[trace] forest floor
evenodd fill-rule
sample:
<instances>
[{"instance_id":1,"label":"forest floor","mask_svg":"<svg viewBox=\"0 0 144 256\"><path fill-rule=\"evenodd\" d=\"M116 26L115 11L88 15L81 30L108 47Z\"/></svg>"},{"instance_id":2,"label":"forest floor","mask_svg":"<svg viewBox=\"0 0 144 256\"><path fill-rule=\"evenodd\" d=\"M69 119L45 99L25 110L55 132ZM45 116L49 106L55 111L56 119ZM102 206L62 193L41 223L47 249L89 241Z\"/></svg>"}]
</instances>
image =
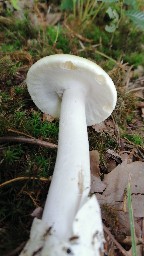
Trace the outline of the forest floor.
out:
<instances>
[{"instance_id":1,"label":"forest floor","mask_svg":"<svg viewBox=\"0 0 144 256\"><path fill-rule=\"evenodd\" d=\"M144 215L144 191L143 187L144 181L144 99L144 32L132 24L124 14L124 10L115 3L112 8L122 15L117 22L116 29L111 33L105 30L105 26L109 24L111 29L111 21L106 13L107 6L103 5L102 9L95 18L86 16L85 21L78 11L78 16L62 2L64 6L60 5L59 1L27 1L23 0L12 6L11 1L4 1L0 2L0 96L0 256L13 256L18 255L29 237L30 228L34 217L41 215L52 176L56 158L58 139L59 121L39 111L32 101L27 89L26 76L31 65L41 58L53 54L64 53L77 55L91 60L99 65L107 72L114 82L118 95L117 105L111 116L106 121L88 128L92 177L91 192L96 194L100 202L105 229L106 244L105 248L107 255L132 255L131 248L131 227L129 223L129 209L127 205L127 198L125 192L129 183L131 184L132 204L135 226L137 255L142 255L144 231L143 219ZM114 198L119 195L119 188L122 196L118 205ZM141 2L139 0L139 9L144 12ZM116 190L115 185L119 178L119 185Z\"/></svg>"}]
</instances>

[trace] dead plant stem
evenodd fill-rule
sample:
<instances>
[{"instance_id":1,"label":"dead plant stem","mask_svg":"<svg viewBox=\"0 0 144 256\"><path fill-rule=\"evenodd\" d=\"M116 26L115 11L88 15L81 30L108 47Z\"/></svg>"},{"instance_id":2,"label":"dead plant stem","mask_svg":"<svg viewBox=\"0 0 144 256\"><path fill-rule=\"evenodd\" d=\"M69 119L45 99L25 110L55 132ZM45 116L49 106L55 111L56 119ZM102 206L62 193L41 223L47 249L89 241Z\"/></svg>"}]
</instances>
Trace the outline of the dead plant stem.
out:
<instances>
[{"instance_id":1,"label":"dead plant stem","mask_svg":"<svg viewBox=\"0 0 144 256\"><path fill-rule=\"evenodd\" d=\"M106 233L111 239L119 250L122 252L124 256L129 256L128 252L120 245L111 233L107 227L103 224L104 231L106 232Z\"/></svg>"},{"instance_id":2,"label":"dead plant stem","mask_svg":"<svg viewBox=\"0 0 144 256\"><path fill-rule=\"evenodd\" d=\"M51 181L51 175L49 178L39 177L41 178L34 177L30 177L22 176L24 177L19 177L12 179L0 184L0 188L1 188L14 182L26 180L39 180L44 182L48 182Z\"/></svg>"},{"instance_id":3,"label":"dead plant stem","mask_svg":"<svg viewBox=\"0 0 144 256\"><path fill-rule=\"evenodd\" d=\"M4 137L0 137L0 143L5 142L15 142L26 143L33 144L49 148L53 148L53 149L58 147L57 145L49 142L38 139L32 138L18 137L10 136L6 136Z\"/></svg>"}]
</instances>

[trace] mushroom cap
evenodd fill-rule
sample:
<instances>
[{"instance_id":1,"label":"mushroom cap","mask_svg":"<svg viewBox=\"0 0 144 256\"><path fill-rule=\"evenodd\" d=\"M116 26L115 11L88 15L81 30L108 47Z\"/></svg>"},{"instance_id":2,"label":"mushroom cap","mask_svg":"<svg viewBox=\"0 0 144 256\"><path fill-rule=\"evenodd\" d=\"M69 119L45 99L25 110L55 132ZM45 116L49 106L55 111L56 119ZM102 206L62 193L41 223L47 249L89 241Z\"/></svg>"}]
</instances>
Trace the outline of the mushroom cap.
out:
<instances>
[{"instance_id":1,"label":"mushroom cap","mask_svg":"<svg viewBox=\"0 0 144 256\"><path fill-rule=\"evenodd\" d=\"M57 119L60 115L60 111L63 92L67 89L76 87L80 86L86 95L85 100L85 105L86 117L87 125L91 125L102 122L104 120L111 114L116 104L117 96L116 90L112 80L104 70L99 66L93 62L84 58L72 55L66 54L57 54L42 58L34 64L32 66L29 70L27 76L27 80L28 90L34 102L39 109L43 112L51 115Z\"/></svg>"}]
</instances>

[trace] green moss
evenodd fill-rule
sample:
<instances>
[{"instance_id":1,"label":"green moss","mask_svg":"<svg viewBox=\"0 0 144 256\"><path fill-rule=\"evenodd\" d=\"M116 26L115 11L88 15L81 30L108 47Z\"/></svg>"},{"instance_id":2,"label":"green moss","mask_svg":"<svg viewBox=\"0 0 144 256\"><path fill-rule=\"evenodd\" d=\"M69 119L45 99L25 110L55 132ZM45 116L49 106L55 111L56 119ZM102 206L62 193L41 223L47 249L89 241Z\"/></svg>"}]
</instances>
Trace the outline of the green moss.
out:
<instances>
[{"instance_id":1,"label":"green moss","mask_svg":"<svg viewBox=\"0 0 144 256\"><path fill-rule=\"evenodd\" d=\"M96 132L91 127L89 128L88 129L89 136L90 150L96 149L101 153L106 152L107 149L113 149L117 148L117 142L115 137L114 136L110 136L109 134L104 132L100 133Z\"/></svg>"},{"instance_id":2,"label":"green moss","mask_svg":"<svg viewBox=\"0 0 144 256\"><path fill-rule=\"evenodd\" d=\"M51 159L49 159L43 155L41 154L37 155L35 155L33 161L34 165L36 165L39 171L38 172L38 176L41 177L47 177L49 173L48 169L49 171L49 168Z\"/></svg>"},{"instance_id":3,"label":"green moss","mask_svg":"<svg viewBox=\"0 0 144 256\"><path fill-rule=\"evenodd\" d=\"M45 138L50 137L55 137L55 139L58 135L58 129L59 131L58 124L56 123L52 123L45 121L42 122L42 118L40 113L32 113L32 115L31 117L27 117L24 123L23 124L23 128L28 132L34 136L37 137L41 137Z\"/></svg>"},{"instance_id":4,"label":"green moss","mask_svg":"<svg viewBox=\"0 0 144 256\"><path fill-rule=\"evenodd\" d=\"M0 77L1 83L5 82L12 79L14 75L15 77L17 70L17 63L12 61L10 57L6 55L7 56L2 57L0 60L0 71L1 69Z\"/></svg>"},{"instance_id":5,"label":"green moss","mask_svg":"<svg viewBox=\"0 0 144 256\"><path fill-rule=\"evenodd\" d=\"M140 135L136 134L124 134L123 137L127 138L127 139L137 145L142 145L140 146L144 145L144 140Z\"/></svg>"},{"instance_id":6,"label":"green moss","mask_svg":"<svg viewBox=\"0 0 144 256\"><path fill-rule=\"evenodd\" d=\"M3 159L5 162L5 163L10 165L14 163L16 161L18 161L23 153L23 151L20 145L18 145L18 146L14 148L11 146L11 147L9 146L5 149L3 151Z\"/></svg>"},{"instance_id":7,"label":"green moss","mask_svg":"<svg viewBox=\"0 0 144 256\"><path fill-rule=\"evenodd\" d=\"M105 45L105 46L107 45L108 46L110 39L110 34L107 33L103 30L104 29L97 26L93 25L95 24L90 24L92 25L87 26L84 31L84 33L83 31L85 37L93 40L94 43L101 43L101 45Z\"/></svg>"},{"instance_id":8,"label":"green moss","mask_svg":"<svg viewBox=\"0 0 144 256\"><path fill-rule=\"evenodd\" d=\"M15 43L13 45L9 44L5 44L5 43L1 45L1 48L2 52L5 52L3 53L8 52L12 52L19 49L18 45L21 45L18 43L19 44Z\"/></svg>"},{"instance_id":9,"label":"green moss","mask_svg":"<svg viewBox=\"0 0 144 256\"><path fill-rule=\"evenodd\" d=\"M131 123L134 117L134 113L133 112L131 113L126 116L126 120L128 124Z\"/></svg>"},{"instance_id":10,"label":"green moss","mask_svg":"<svg viewBox=\"0 0 144 256\"><path fill-rule=\"evenodd\" d=\"M111 60L107 59L109 60L104 61L102 65L101 65L103 69L107 72L113 69L115 65L115 62Z\"/></svg>"},{"instance_id":11,"label":"green moss","mask_svg":"<svg viewBox=\"0 0 144 256\"><path fill-rule=\"evenodd\" d=\"M15 88L14 89L16 94L19 95L23 95L25 92L25 88L24 88L20 86L15 86Z\"/></svg>"},{"instance_id":12,"label":"green moss","mask_svg":"<svg viewBox=\"0 0 144 256\"><path fill-rule=\"evenodd\" d=\"M8 25L6 29L5 30L5 26L1 26L0 29L1 32L5 31L4 32L5 39L4 43L1 44L1 48L2 52L13 52L17 50L21 50L24 44L26 44L29 37L29 39L36 38L38 35L38 30L37 30L31 26L31 24L28 18L27 17L21 21L19 20L13 20L13 22Z\"/></svg>"},{"instance_id":13,"label":"green moss","mask_svg":"<svg viewBox=\"0 0 144 256\"><path fill-rule=\"evenodd\" d=\"M136 52L132 52L131 54L125 56L124 59L126 63L127 61L130 65L134 65L136 67L139 65L144 65L144 55L141 51L141 53Z\"/></svg>"},{"instance_id":14,"label":"green moss","mask_svg":"<svg viewBox=\"0 0 144 256\"><path fill-rule=\"evenodd\" d=\"M70 52L69 41L69 40L66 33L64 29L59 26L55 27L56 26L51 26L47 28L47 31L48 43L52 46L56 45L57 48L62 50L64 54L65 53L69 53Z\"/></svg>"}]
</instances>

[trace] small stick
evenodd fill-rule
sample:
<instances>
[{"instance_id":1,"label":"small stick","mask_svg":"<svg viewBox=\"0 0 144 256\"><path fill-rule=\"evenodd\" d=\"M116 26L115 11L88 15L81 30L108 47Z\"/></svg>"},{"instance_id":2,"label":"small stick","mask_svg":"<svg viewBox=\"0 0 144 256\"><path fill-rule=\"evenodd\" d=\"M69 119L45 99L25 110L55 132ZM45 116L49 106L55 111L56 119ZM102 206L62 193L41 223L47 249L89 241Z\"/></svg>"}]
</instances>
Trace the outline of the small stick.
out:
<instances>
[{"instance_id":1,"label":"small stick","mask_svg":"<svg viewBox=\"0 0 144 256\"><path fill-rule=\"evenodd\" d=\"M134 92L140 90L144 90L144 87L136 87L138 88L133 88L126 92L127 93Z\"/></svg>"},{"instance_id":2,"label":"small stick","mask_svg":"<svg viewBox=\"0 0 144 256\"><path fill-rule=\"evenodd\" d=\"M24 177L19 177L12 179L0 184L0 188L10 184L14 182L22 180L22 181L25 180L39 180L45 182L51 181L51 175L49 178L39 177L41 178L31 177L22 176Z\"/></svg>"},{"instance_id":3,"label":"small stick","mask_svg":"<svg viewBox=\"0 0 144 256\"><path fill-rule=\"evenodd\" d=\"M13 129L9 128L8 131L13 132L17 134L23 135L30 138L35 138L33 137L32 136L20 131Z\"/></svg>"},{"instance_id":4,"label":"small stick","mask_svg":"<svg viewBox=\"0 0 144 256\"><path fill-rule=\"evenodd\" d=\"M115 128L113 129L115 129L115 133L118 141L119 147L121 142L121 141L119 128L117 123L116 122L114 117L112 113L111 118L112 116L112 120L114 124Z\"/></svg>"},{"instance_id":5,"label":"small stick","mask_svg":"<svg viewBox=\"0 0 144 256\"><path fill-rule=\"evenodd\" d=\"M33 144L49 148L55 148L59 147L55 144L49 142L43 141L39 139L32 138L18 137L10 136L6 136L4 137L0 137L0 143L3 142L7 142L11 141L16 142L26 143Z\"/></svg>"},{"instance_id":6,"label":"small stick","mask_svg":"<svg viewBox=\"0 0 144 256\"><path fill-rule=\"evenodd\" d=\"M64 25L69 31L70 32L71 32L73 36L75 36L79 39L84 42L89 42L90 44L93 40L86 38L72 30L64 21Z\"/></svg>"},{"instance_id":7,"label":"small stick","mask_svg":"<svg viewBox=\"0 0 144 256\"><path fill-rule=\"evenodd\" d=\"M117 247L123 254L125 256L129 256L129 254L117 241L106 226L103 224L103 226L104 230L114 243Z\"/></svg>"}]
</instances>

